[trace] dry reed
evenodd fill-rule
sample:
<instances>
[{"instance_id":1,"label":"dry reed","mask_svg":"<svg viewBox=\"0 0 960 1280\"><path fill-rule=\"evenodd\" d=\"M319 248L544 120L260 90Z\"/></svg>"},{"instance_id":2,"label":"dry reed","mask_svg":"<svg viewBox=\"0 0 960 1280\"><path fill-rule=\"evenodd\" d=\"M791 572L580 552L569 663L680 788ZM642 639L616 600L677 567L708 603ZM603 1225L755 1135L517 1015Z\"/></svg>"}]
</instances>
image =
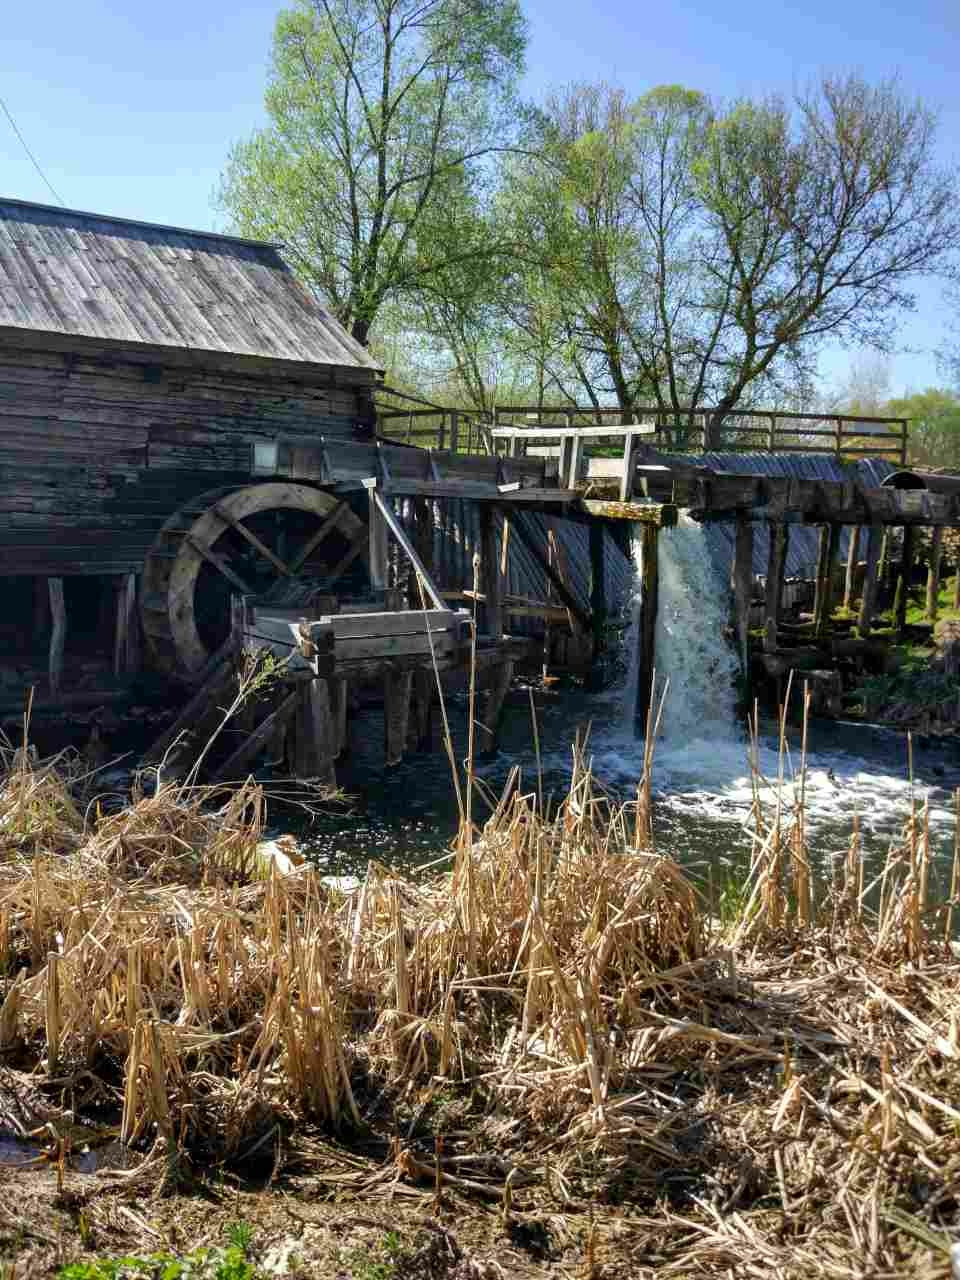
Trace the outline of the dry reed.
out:
<instances>
[{"instance_id":1,"label":"dry reed","mask_svg":"<svg viewBox=\"0 0 960 1280\"><path fill-rule=\"evenodd\" d=\"M756 845L746 903L737 922L722 928L676 861L652 849L648 787L626 808L612 804L595 783L582 749L575 749L569 792L549 820L515 777L484 828L458 840L454 871L411 878L372 862L355 892L332 890L309 865L264 873L256 852L263 821L262 797L252 783L235 793L163 789L114 816L81 818L58 765L11 759L0 787L0 1045L6 1063L46 1074L61 1094L93 1079L116 1101L121 1139L207 1159L239 1159L270 1146L274 1134L306 1121L344 1135L369 1125L382 1094L423 1099L417 1115L443 1090L481 1098L481 1111L465 1132L417 1146L417 1118L394 1143L394 1176L428 1180L448 1193L496 1197L514 1215L545 1197L569 1211L591 1195L640 1199L634 1275L840 1276L892 1274L919 1261L946 1275L937 1246L956 1217L960 1167L960 966L945 931L953 905L930 902L928 821L915 812L884 871L877 909L868 910L857 831L832 881L819 884L811 871L801 785L787 792L785 763L771 814L755 789Z\"/></svg>"}]
</instances>

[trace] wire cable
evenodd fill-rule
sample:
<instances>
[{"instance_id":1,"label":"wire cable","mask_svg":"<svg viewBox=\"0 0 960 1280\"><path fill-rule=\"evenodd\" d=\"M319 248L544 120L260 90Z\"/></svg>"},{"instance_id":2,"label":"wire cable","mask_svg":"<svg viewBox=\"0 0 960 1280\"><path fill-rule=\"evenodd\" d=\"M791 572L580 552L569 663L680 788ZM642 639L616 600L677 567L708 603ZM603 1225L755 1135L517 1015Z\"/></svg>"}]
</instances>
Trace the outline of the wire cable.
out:
<instances>
[{"instance_id":1,"label":"wire cable","mask_svg":"<svg viewBox=\"0 0 960 1280\"><path fill-rule=\"evenodd\" d=\"M0 96L0 105L14 133L37 172L56 200L62 207L67 208L66 203L48 178L28 145L4 99Z\"/></svg>"}]
</instances>

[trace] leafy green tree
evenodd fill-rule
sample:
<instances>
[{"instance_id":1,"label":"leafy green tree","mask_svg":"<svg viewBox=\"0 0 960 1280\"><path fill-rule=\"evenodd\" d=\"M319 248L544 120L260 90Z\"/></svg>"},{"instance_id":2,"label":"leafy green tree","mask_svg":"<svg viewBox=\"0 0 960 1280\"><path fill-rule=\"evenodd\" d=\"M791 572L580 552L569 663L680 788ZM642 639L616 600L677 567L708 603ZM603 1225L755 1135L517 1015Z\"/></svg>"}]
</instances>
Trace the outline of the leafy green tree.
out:
<instances>
[{"instance_id":1,"label":"leafy green tree","mask_svg":"<svg viewBox=\"0 0 960 1280\"><path fill-rule=\"evenodd\" d=\"M672 86L656 89L634 102L606 86L575 86L549 103L537 133L542 159L515 164L510 187L522 243L542 245L543 276L554 290L558 346L569 332L588 380L615 398L625 412L650 401L680 427L708 407L714 441L727 412L808 378L818 346L828 337L880 348L889 343L897 314L912 307L911 280L939 270L960 242L960 204L953 176L937 168L933 155L935 120L921 105L907 101L892 82L873 87L854 76L824 79L817 88L793 100L742 101L721 109L700 94Z\"/></svg>"},{"instance_id":2,"label":"leafy green tree","mask_svg":"<svg viewBox=\"0 0 960 1280\"><path fill-rule=\"evenodd\" d=\"M278 16L266 102L269 125L233 148L221 185L220 201L241 233L282 240L300 276L327 299L334 313L364 345L381 309L387 303L437 288L437 282L498 252L479 213L489 193L490 157L511 144L520 115L515 89L522 66L527 33L517 0L301 0Z\"/></svg>"},{"instance_id":3,"label":"leafy green tree","mask_svg":"<svg viewBox=\"0 0 960 1280\"><path fill-rule=\"evenodd\" d=\"M960 395L943 388L929 388L924 391L889 401L885 409L890 415L910 419L908 443L909 462L913 465L929 468L960 469Z\"/></svg>"}]
</instances>

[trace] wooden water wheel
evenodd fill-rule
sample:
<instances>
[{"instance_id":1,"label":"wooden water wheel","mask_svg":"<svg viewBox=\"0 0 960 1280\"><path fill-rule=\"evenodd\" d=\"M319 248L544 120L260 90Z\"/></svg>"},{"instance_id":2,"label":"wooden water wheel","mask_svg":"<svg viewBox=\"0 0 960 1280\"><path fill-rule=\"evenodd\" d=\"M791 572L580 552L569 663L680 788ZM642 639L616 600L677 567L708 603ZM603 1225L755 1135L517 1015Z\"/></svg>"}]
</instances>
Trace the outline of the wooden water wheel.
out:
<instances>
[{"instance_id":1,"label":"wooden water wheel","mask_svg":"<svg viewBox=\"0 0 960 1280\"><path fill-rule=\"evenodd\" d=\"M143 628L157 667L187 677L197 674L229 634L231 595L270 596L287 587L294 596L298 585L328 590L367 550L366 524L340 499L306 485L286 482L266 482L238 489L216 489L200 495L178 511L164 524L145 560L141 609Z\"/></svg>"}]
</instances>

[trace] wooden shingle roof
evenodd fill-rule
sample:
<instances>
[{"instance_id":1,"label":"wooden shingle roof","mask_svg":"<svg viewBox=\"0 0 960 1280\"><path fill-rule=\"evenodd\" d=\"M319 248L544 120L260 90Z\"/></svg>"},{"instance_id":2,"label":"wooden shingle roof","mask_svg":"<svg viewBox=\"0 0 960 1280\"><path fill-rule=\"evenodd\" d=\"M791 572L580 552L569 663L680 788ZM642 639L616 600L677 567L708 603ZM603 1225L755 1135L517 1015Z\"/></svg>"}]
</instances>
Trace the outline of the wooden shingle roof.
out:
<instances>
[{"instance_id":1,"label":"wooden shingle roof","mask_svg":"<svg viewBox=\"0 0 960 1280\"><path fill-rule=\"evenodd\" d=\"M379 368L370 354L310 295L287 268L276 246L212 233L192 231L0 198L0 340L4 331L30 331L144 346L226 354L375 371Z\"/></svg>"}]
</instances>

